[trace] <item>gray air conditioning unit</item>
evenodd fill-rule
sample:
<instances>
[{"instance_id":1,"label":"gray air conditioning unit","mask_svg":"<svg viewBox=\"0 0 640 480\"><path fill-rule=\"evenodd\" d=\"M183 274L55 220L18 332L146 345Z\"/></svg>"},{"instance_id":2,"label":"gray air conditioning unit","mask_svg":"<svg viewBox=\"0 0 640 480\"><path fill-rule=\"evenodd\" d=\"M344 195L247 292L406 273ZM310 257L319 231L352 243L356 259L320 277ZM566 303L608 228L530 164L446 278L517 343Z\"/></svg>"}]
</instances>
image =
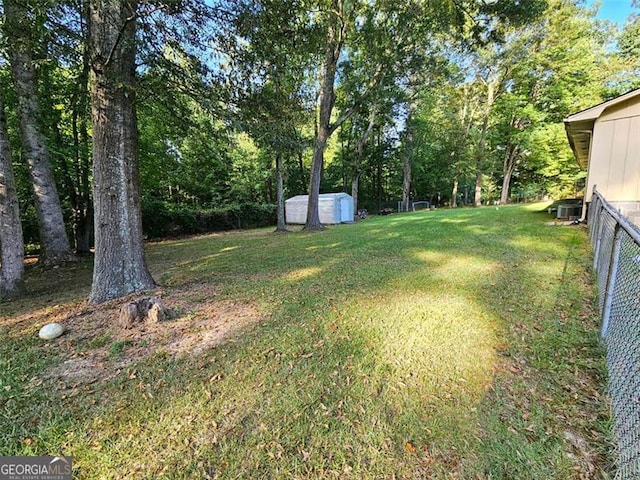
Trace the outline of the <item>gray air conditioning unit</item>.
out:
<instances>
[{"instance_id":1,"label":"gray air conditioning unit","mask_svg":"<svg viewBox=\"0 0 640 480\"><path fill-rule=\"evenodd\" d=\"M565 219L574 220L579 219L582 213L582 205L570 204L558 205L557 216L558 219Z\"/></svg>"}]
</instances>

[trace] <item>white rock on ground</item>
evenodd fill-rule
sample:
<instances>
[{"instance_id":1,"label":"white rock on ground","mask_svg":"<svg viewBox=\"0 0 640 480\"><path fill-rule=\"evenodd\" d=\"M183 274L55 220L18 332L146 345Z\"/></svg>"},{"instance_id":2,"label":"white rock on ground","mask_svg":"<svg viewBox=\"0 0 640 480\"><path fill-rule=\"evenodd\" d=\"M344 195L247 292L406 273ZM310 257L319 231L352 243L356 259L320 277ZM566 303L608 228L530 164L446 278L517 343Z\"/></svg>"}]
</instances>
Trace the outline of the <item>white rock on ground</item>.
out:
<instances>
[{"instance_id":1,"label":"white rock on ground","mask_svg":"<svg viewBox=\"0 0 640 480\"><path fill-rule=\"evenodd\" d=\"M62 325L58 323L51 323L42 327L39 332L39 337L46 340L54 339L60 336L64 333L64 329Z\"/></svg>"}]
</instances>

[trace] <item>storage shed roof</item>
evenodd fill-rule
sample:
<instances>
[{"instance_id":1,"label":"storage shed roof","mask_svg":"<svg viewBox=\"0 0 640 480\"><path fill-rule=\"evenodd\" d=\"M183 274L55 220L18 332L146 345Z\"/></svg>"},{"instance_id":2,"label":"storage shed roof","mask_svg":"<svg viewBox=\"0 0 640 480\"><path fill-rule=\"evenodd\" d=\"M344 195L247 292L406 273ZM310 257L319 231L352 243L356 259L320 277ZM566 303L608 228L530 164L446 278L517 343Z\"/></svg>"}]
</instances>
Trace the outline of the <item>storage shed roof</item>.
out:
<instances>
[{"instance_id":1,"label":"storage shed roof","mask_svg":"<svg viewBox=\"0 0 640 480\"><path fill-rule=\"evenodd\" d=\"M319 194L319 200L329 200L337 198L348 197L350 196L346 193L342 192L336 193L329 193ZM286 200L288 202L308 202L308 195L297 195Z\"/></svg>"}]
</instances>

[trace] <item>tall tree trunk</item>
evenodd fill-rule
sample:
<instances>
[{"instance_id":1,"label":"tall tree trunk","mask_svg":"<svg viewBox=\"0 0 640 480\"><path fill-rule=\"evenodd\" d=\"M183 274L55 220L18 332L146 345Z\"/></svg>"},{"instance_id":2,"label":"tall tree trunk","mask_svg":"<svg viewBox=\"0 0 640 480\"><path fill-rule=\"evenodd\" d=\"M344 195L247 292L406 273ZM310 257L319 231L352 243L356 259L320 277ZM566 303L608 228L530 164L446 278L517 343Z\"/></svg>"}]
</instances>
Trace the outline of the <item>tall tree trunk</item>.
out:
<instances>
[{"instance_id":1,"label":"tall tree trunk","mask_svg":"<svg viewBox=\"0 0 640 480\"><path fill-rule=\"evenodd\" d=\"M486 140L490 118L495 98L495 84L491 81L487 83L487 100L477 148L476 157L476 177L474 193L474 206L478 208L481 204L482 186L482 181L483 171L486 153Z\"/></svg>"},{"instance_id":2,"label":"tall tree trunk","mask_svg":"<svg viewBox=\"0 0 640 480\"><path fill-rule=\"evenodd\" d=\"M353 197L354 205L354 215L357 215L358 209L358 200L359 184L359 180L361 172L357 171L359 172L354 173L352 180L351 189L351 196Z\"/></svg>"},{"instance_id":3,"label":"tall tree trunk","mask_svg":"<svg viewBox=\"0 0 640 480\"><path fill-rule=\"evenodd\" d=\"M325 152L328 140L331 134L331 115L335 100L334 85L339 53L336 49L336 42L334 29L331 25L328 30L327 44L325 48L325 56L321 74L320 90L318 99L319 105L319 114L316 137L311 168L308 202L308 209L305 230L320 230L324 228L319 218L319 193Z\"/></svg>"},{"instance_id":4,"label":"tall tree trunk","mask_svg":"<svg viewBox=\"0 0 640 480\"><path fill-rule=\"evenodd\" d=\"M88 141L88 137L87 124L84 118L84 114L74 109L72 116L72 132L74 140L74 166L75 187L77 190L76 201L73 205L74 212L73 227L74 241L76 253L83 254L89 253L92 245L93 217L93 206L89 173L91 168Z\"/></svg>"},{"instance_id":5,"label":"tall tree trunk","mask_svg":"<svg viewBox=\"0 0 640 480\"><path fill-rule=\"evenodd\" d=\"M411 163L411 159L409 156L405 156L403 170L403 185L402 204L405 211L410 211L411 195L412 170Z\"/></svg>"},{"instance_id":6,"label":"tall tree trunk","mask_svg":"<svg viewBox=\"0 0 640 480\"><path fill-rule=\"evenodd\" d=\"M74 160L73 165L76 194L76 201L74 205L73 232L75 251L79 254L88 254L92 246L93 218L93 205L91 187L89 179L91 166L90 159L87 119L90 115L88 84L89 71L90 67L89 63L88 46L85 42L83 54L83 63L72 99L72 131L74 146ZM86 20L89 16L88 3L83 1L81 14ZM88 32L84 24L83 32L84 38L88 41Z\"/></svg>"},{"instance_id":7,"label":"tall tree trunk","mask_svg":"<svg viewBox=\"0 0 640 480\"><path fill-rule=\"evenodd\" d=\"M478 156L476 160L476 176L474 190L474 204L473 202L474 207L478 207L482 205L482 180L483 175L482 171L483 165L483 157Z\"/></svg>"},{"instance_id":8,"label":"tall tree trunk","mask_svg":"<svg viewBox=\"0 0 640 480\"><path fill-rule=\"evenodd\" d=\"M137 0L90 0L90 48L91 54L94 184L95 216L95 256L93 280L90 302L97 303L154 287L154 282L147 268L143 243L137 157L138 143L137 123L135 103L135 72L136 18Z\"/></svg>"},{"instance_id":9,"label":"tall tree trunk","mask_svg":"<svg viewBox=\"0 0 640 480\"><path fill-rule=\"evenodd\" d=\"M459 181L459 173L455 170L453 181L451 205L452 209L457 207L457 200Z\"/></svg>"},{"instance_id":10,"label":"tall tree trunk","mask_svg":"<svg viewBox=\"0 0 640 480\"><path fill-rule=\"evenodd\" d=\"M298 166L300 185L299 184L300 192L300 193L304 192L307 186L305 179L306 176L304 170L303 157L304 153L301 149L297 152L298 160Z\"/></svg>"},{"instance_id":11,"label":"tall tree trunk","mask_svg":"<svg viewBox=\"0 0 640 480\"><path fill-rule=\"evenodd\" d=\"M321 230L325 228L320 221L319 216L319 194L323 165L324 154L329 136L328 131L321 127L316 138L316 142L312 162L308 201L307 219L304 228L306 230Z\"/></svg>"},{"instance_id":12,"label":"tall tree trunk","mask_svg":"<svg viewBox=\"0 0 640 480\"><path fill-rule=\"evenodd\" d=\"M360 177L364 154L364 149L372 132L375 125L376 115L376 109L374 104L370 111L368 124L364 132L358 139L356 145L356 155L354 168L351 185L352 196L354 200L354 215L356 215L358 210L358 201L359 179Z\"/></svg>"},{"instance_id":13,"label":"tall tree trunk","mask_svg":"<svg viewBox=\"0 0 640 480\"><path fill-rule=\"evenodd\" d=\"M280 154L277 154L275 159L276 163L277 183L277 226L276 231L282 232L287 231L285 215L284 183L283 178L283 164L282 159Z\"/></svg>"},{"instance_id":14,"label":"tall tree trunk","mask_svg":"<svg viewBox=\"0 0 640 480\"><path fill-rule=\"evenodd\" d=\"M453 161L454 177L453 182L451 207L456 208L458 205L457 197L459 189L459 182L463 161L459 158L462 150L467 148L467 144L470 132L473 125L473 121L475 109L472 107L471 102L470 85L463 86L463 97L464 101L460 113L460 124L462 127L462 135L458 142L455 150L451 152L451 158L458 158ZM468 195L466 189L463 200L463 205L468 204Z\"/></svg>"},{"instance_id":15,"label":"tall tree trunk","mask_svg":"<svg viewBox=\"0 0 640 480\"><path fill-rule=\"evenodd\" d=\"M346 34L347 22L344 16L344 6L342 0L333 0L331 8L327 13L329 16L324 57L320 77L320 89L318 97L319 112L315 144L311 168L307 217L304 230L321 230L325 227L320 223L318 207L320 184L323 168L324 154L328 140L334 131L355 112L355 108L350 109L332 124L331 117L335 101L334 85L338 63Z\"/></svg>"},{"instance_id":16,"label":"tall tree trunk","mask_svg":"<svg viewBox=\"0 0 640 480\"><path fill-rule=\"evenodd\" d=\"M12 159L9 144L4 107L0 97L0 299L19 295L24 290L23 277L23 263L24 255L22 226L20 221L18 200L12 166Z\"/></svg>"},{"instance_id":17,"label":"tall tree trunk","mask_svg":"<svg viewBox=\"0 0 640 480\"><path fill-rule=\"evenodd\" d=\"M409 207L411 199L412 166L412 156L411 152L413 148L413 134L409 133L407 137L407 141L410 147L409 151L405 153L403 165L403 184L402 201L402 205L405 211L409 211Z\"/></svg>"},{"instance_id":18,"label":"tall tree trunk","mask_svg":"<svg viewBox=\"0 0 640 480\"><path fill-rule=\"evenodd\" d=\"M35 64L33 56L33 41L35 27L31 24L33 13L28 10L27 3L19 0L5 0L3 3L5 16L4 31L7 41L13 81L17 96L23 147L29 168L35 199L35 205L39 226L41 249L40 261L44 264L59 264L70 260L74 257L71 251L46 141L39 124L41 115L39 110Z\"/></svg>"},{"instance_id":19,"label":"tall tree trunk","mask_svg":"<svg viewBox=\"0 0 640 480\"><path fill-rule=\"evenodd\" d=\"M378 211L382 210L383 198L382 172L382 166L379 160L376 169L376 183L377 209Z\"/></svg>"},{"instance_id":20,"label":"tall tree trunk","mask_svg":"<svg viewBox=\"0 0 640 480\"><path fill-rule=\"evenodd\" d=\"M516 161L518 153L518 146L509 144L505 152L505 156L503 166L503 178L501 195L500 204L507 204L509 199L509 192L512 175L515 169Z\"/></svg>"}]
</instances>

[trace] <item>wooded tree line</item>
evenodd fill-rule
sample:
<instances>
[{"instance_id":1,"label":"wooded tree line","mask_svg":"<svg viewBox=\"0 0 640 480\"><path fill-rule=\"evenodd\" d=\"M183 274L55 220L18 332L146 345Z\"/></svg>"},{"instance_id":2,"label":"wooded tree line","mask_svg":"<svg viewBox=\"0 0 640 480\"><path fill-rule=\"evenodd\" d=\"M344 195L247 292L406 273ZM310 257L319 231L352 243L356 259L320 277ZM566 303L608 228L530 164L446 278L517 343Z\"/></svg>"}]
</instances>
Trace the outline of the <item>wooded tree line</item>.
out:
<instances>
[{"instance_id":1,"label":"wooded tree line","mask_svg":"<svg viewBox=\"0 0 640 480\"><path fill-rule=\"evenodd\" d=\"M24 245L36 250L43 265L57 265L96 248L91 301L98 302L154 286L145 264L142 242L158 217L169 230L186 218L211 219L211 229L227 215L237 219L250 210L258 217L277 217L277 229L284 229L284 197L310 192L307 230L320 229L317 196L320 191L347 191L359 206L373 211L418 199L454 207L545 195L577 196L584 179L568 148L561 118L640 85L639 7L621 31L595 19L595 12L579 1L383 0L146 0L3 0L0 45L0 296L17 295L22 289Z\"/></svg>"}]
</instances>

